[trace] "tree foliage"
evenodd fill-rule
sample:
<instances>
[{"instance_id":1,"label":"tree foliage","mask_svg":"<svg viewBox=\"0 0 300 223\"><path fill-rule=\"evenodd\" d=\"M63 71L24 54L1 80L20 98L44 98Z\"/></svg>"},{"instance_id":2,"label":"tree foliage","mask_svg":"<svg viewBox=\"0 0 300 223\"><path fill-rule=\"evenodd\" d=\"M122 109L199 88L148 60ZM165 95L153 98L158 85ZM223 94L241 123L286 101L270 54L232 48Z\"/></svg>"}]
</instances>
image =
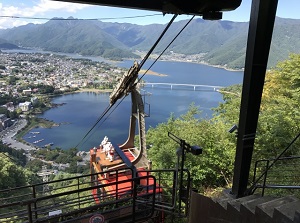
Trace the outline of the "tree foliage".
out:
<instances>
[{"instance_id":1,"label":"tree foliage","mask_svg":"<svg viewBox=\"0 0 300 223\"><path fill-rule=\"evenodd\" d=\"M147 135L148 145L150 142L151 146L148 152L151 160L152 160L154 169L166 169L175 168L177 165L177 160L176 151L179 145L167 136L169 132L184 140L191 145L197 145L203 148L203 152L200 156L195 156L189 153L186 154L185 166L190 172L195 184L201 190L206 187L219 186L224 186L231 181L232 173L234 150L233 151L234 145L230 139L230 135L226 133L225 125L222 125L211 120L201 119L196 118L199 113L198 108L191 104L189 111L177 119L171 116L167 123L161 123L155 128L148 129Z\"/></svg>"},{"instance_id":2,"label":"tree foliage","mask_svg":"<svg viewBox=\"0 0 300 223\"><path fill-rule=\"evenodd\" d=\"M0 190L11 188L19 187L31 184L37 181L37 177L30 171L17 164L10 158L8 154L4 155L4 154L0 152L0 156L1 160L0 165Z\"/></svg>"},{"instance_id":3,"label":"tree foliage","mask_svg":"<svg viewBox=\"0 0 300 223\"><path fill-rule=\"evenodd\" d=\"M5 95L0 95L0 103L1 105L5 104L9 102L13 102L14 105L15 103L15 105L21 102L25 102L26 100L25 96L23 99L23 97L21 98L17 97L19 98L12 96L14 95L9 95L3 94Z\"/></svg>"},{"instance_id":4,"label":"tree foliage","mask_svg":"<svg viewBox=\"0 0 300 223\"><path fill-rule=\"evenodd\" d=\"M42 149L38 150L35 152L36 156L37 156L48 161L53 161L59 163L70 163L74 161L76 161L74 162L80 161L76 154L78 151L78 149L74 148L66 149L68 150L63 150L59 148L51 149L51 148L49 149Z\"/></svg>"},{"instance_id":5,"label":"tree foliage","mask_svg":"<svg viewBox=\"0 0 300 223\"><path fill-rule=\"evenodd\" d=\"M273 158L279 155L299 132L300 128L300 113L299 109L300 97L299 90L300 92L300 55L295 54L291 54L289 59L281 62L273 69L269 70L266 74L265 82L258 123L257 132L253 157L253 162L259 159L264 159ZM240 109L240 102L241 86L237 85L224 89L223 94L224 103L220 104L215 110L215 120L220 121L229 126L233 124L238 124L238 121ZM292 148L283 156L295 155L299 155L299 139Z\"/></svg>"},{"instance_id":6,"label":"tree foliage","mask_svg":"<svg viewBox=\"0 0 300 223\"><path fill-rule=\"evenodd\" d=\"M259 158L274 157L280 154L283 150L299 132L300 128L300 113L299 109L300 97L300 55L292 54L288 60L278 63L275 69L268 72L266 76L266 81L263 94L260 114L259 119L258 133L259 133L256 144L257 150L256 156ZM299 150L296 148L300 146L299 139L294 146L294 149L288 151L287 155L299 154Z\"/></svg>"},{"instance_id":7,"label":"tree foliage","mask_svg":"<svg viewBox=\"0 0 300 223\"><path fill-rule=\"evenodd\" d=\"M26 162L26 156L24 154L25 151L23 149L17 150L12 148L7 145L6 145L1 142L0 143L0 152L4 153L8 153L12 158L13 156L13 159L16 159L20 165L24 166Z\"/></svg>"},{"instance_id":8,"label":"tree foliage","mask_svg":"<svg viewBox=\"0 0 300 223\"><path fill-rule=\"evenodd\" d=\"M29 169L31 171L35 173L37 173L41 171L43 166L45 165L45 163L38 159L34 159L32 160L27 162L25 167Z\"/></svg>"}]
</instances>

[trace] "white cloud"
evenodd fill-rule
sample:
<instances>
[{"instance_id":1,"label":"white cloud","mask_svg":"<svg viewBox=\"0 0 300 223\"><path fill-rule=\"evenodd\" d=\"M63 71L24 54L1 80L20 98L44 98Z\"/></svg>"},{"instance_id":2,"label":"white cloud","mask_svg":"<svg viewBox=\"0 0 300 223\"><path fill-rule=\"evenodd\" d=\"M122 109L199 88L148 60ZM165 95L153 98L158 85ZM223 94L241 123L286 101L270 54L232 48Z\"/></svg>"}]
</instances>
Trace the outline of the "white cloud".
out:
<instances>
[{"instance_id":1,"label":"white cloud","mask_svg":"<svg viewBox=\"0 0 300 223\"><path fill-rule=\"evenodd\" d=\"M40 0L37 2L33 2L37 3L31 7L25 6L23 3L19 6L7 6L0 3L0 14L4 16L9 16L30 17L35 17L42 16L47 17L47 13L60 12L74 13L85 8L90 7L90 5L79 4L54 1L46 0ZM9 28L17 26L24 25L30 22L33 23L41 23L41 21L33 20L17 19L9 18L0 18L0 28Z\"/></svg>"},{"instance_id":2,"label":"white cloud","mask_svg":"<svg viewBox=\"0 0 300 223\"><path fill-rule=\"evenodd\" d=\"M3 29L15 27L28 24L28 22L20 20L8 19L0 19L0 29Z\"/></svg>"},{"instance_id":3,"label":"white cloud","mask_svg":"<svg viewBox=\"0 0 300 223\"><path fill-rule=\"evenodd\" d=\"M40 0L40 1L37 5L32 8L32 13L38 14L42 14L46 12L55 11L59 10L62 11L71 12L73 13L85 8L90 7L90 5L79 4L73 3L62 2L45 0Z\"/></svg>"}]
</instances>

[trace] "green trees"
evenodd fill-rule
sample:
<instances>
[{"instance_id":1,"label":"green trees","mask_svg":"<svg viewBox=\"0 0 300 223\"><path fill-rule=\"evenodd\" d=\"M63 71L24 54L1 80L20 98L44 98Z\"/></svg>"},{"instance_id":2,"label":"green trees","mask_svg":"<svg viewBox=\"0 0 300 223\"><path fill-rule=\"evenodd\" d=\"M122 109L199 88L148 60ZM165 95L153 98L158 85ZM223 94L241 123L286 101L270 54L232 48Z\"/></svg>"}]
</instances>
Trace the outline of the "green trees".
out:
<instances>
[{"instance_id":1,"label":"green trees","mask_svg":"<svg viewBox=\"0 0 300 223\"><path fill-rule=\"evenodd\" d=\"M32 160L27 162L25 167L29 169L31 171L35 173L37 173L41 171L43 166L45 165L45 163L38 159L34 159Z\"/></svg>"},{"instance_id":2,"label":"green trees","mask_svg":"<svg viewBox=\"0 0 300 223\"><path fill-rule=\"evenodd\" d=\"M202 191L207 187L224 186L231 182L233 164L234 150L234 143L226 129L226 125L216 122L212 120L198 119L196 114L200 114L198 108L191 104L190 109L187 113L178 118L171 116L167 123L160 124L155 128L148 129L147 138L148 144L152 146L148 151L149 157L153 163L153 168L158 169L163 169L174 168L177 164L176 150L180 146L168 137L168 131L183 139L191 145L197 145L203 148L203 152L200 156L195 156L189 153L186 154L185 166L190 172L197 189Z\"/></svg>"},{"instance_id":3,"label":"green trees","mask_svg":"<svg viewBox=\"0 0 300 223\"><path fill-rule=\"evenodd\" d=\"M6 189L25 185L26 181L25 176L26 175L20 167L16 165L8 158L4 156L0 156L2 161L0 165L0 188L2 189Z\"/></svg>"},{"instance_id":4,"label":"green trees","mask_svg":"<svg viewBox=\"0 0 300 223\"><path fill-rule=\"evenodd\" d=\"M262 99L261 110L259 118L258 134L256 144L256 150L254 154L256 158L268 158L277 156L300 131L300 109L299 111L300 95L299 93L300 89L300 55L292 54L288 60L278 63L275 69L272 70L267 73L265 86ZM293 147L286 155L299 154L300 143L298 139Z\"/></svg>"},{"instance_id":5,"label":"green trees","mask_svg":"<svg viewBox=\"0 0 300 223\"><path fill-rule=\"evenodd\" d=\"M0 156L1 160L0 165L0 190L28 185L33 183L37 181L37 176L35 176L32 172L27 169L25 169L21 166L14 163L12 159L10 159L8 154L4 155L4 154L0 152Z\"/></svg>"},{"instance_id":6,"label":"green trees","mask_svg":"<svg viewBox=\"0 0 300 223\"><path fill-rule=\"evenodd\" d=\"M8 80L8 84L11 85L15 85L18 79L19 78L17 78L14 76L9 76ZM18 73L19 71L20 70L17 69L13 70L13 72Z\"/></svg>"},{"instance_id":7,"label":"green trees","mask_svg":"<svg viewBox=\"0 0 300 223\"><path fill-rule=\"evenodd\" d=\"M0 152L5 153L6 153L10 156L17 160L17 162L21 165L25 165L26 161L26 156L24 154L25 151L23 149L19 150L14 149L6 145L1 142L0 143Z\"/></svg>"},{"instance_id":8,"label":"green trees","mask_svg":"<svg viewBox=\"0 0 300 223\"><path fill-rule=\"evenodd\" d=\"M59 163L69 163L73 161L78 161L76 154L79 151L75 148L71 148L67 150L62 150L62 149L58 147L54 149L41 149L36 151L36 156L40 157L46 160L47 161L53 161Z\"/></svg>"},{"instance_id":9,"label":"green trees","mask_svg":"<svg viewBox=\"0 0 300 223\"><path fill-rule=\"evenodd\" d=\"M40 85L35 86L39 89L39 93L42 94L51 94L53 93L55 88L53 86L38 84Z\"/></svg>"},{"instance_id":10,"label":"green trees","mask_svg":"<svg viewBox=\"0 0 300 223\"><path fill-rule=\"evenodd\" d=\"M24 150L18 150L11 148L8 146L1 143L0 144L0 160L1 158L0 167L0 190L17 187L24 186L30 184L36 183L38 181L38 177L33 173L31 168L24 168L26 161L26 157L24 154Z\"/></svg>"}]
</instances>

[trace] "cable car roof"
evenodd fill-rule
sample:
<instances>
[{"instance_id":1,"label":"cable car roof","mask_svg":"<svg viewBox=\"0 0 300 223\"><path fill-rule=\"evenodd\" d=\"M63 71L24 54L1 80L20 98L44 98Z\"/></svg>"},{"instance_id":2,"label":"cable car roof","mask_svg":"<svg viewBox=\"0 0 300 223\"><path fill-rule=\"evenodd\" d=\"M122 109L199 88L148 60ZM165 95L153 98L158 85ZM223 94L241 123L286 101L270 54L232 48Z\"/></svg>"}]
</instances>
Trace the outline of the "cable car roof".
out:
<instances>
[{"instance_id":1,"label":"cable car roof","mask_svg":"<svg viewBox=\"0 0 300 223\"><path fill-rule=\"evenodd\" d=\"M186 1L180 0L56 0L54 1L70 2L77 3L98 5L107 6L118 7L143 10L158 11L163 13L178 14L200 15L205 19L222 19L222 11L230 11L235 9L240 6L242 0L184 0Z\"/></svg>"}]
</instances>

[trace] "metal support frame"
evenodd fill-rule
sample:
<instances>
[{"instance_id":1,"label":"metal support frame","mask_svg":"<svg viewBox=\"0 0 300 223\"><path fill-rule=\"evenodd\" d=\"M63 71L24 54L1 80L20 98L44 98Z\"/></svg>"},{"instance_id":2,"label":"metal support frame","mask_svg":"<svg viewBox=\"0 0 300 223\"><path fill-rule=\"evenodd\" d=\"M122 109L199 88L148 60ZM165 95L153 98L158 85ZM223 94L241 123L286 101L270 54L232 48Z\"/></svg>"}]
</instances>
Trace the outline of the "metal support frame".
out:
<instances>
[{"instance_id":1,"label":"metal support frame","mask_svg":"<svg viewBox=\"0 0 300 223\"><path fill-rule=\"evenodd\" d=\"M254 146L256 132L259 114L261 99L264 83L273 30L277 8L278 0L253 0L252 3L251 14L248 37L246 57L241 104L237 142L235 161L232 194L236 197L244 197L247 189L250 168Z\"/></svg>"},{"instance_id":2,"label":"metal support frame","mask_svg":"<svg viewBox=\"0 0 300 223\"><path fill-rule=\"evenodd\" d=\"M184 140L178 137L172 133L170 132L168 132L168 136L174 141L180 145L180 149L178 150L177 151L178 161L179 163L179 156L181 156L180 172L179 187L179 199L178 204L179 214L181 210L181 202L187 197L184 197L183 177L184 166L185 156L186 158L185 154L188 152L190 152L194 155L198 155L202 154L202 148L201 148L198 146L192 146L189 144ZM190 183L187 188L187 191L190 191ZM177 169L179 166L177 163ZM178 175L177 178L178 180Z\"/></svg>"},{"instance_id":3,"label":"metal support frame","mask_svg":"<svg viewBox=\"0 0 300 223\"><path fill-rule=\"evenodd\" d=\"M155 0L157 1L149 0L142 0L144 1L136 0L128 0L124 1L120 0L57 0L55 1L71 2L87 4L99 5L117 7L127 8L134 9L138 9L161 12L165 14L167 13L174 14L181 14L200 15L208 19L220 19L221 11L227 11L236 9L240 5L242 0L226 0L228 1L220 0L184 0L186 1L178 0Z\"/></svg>"}]
</instances>

